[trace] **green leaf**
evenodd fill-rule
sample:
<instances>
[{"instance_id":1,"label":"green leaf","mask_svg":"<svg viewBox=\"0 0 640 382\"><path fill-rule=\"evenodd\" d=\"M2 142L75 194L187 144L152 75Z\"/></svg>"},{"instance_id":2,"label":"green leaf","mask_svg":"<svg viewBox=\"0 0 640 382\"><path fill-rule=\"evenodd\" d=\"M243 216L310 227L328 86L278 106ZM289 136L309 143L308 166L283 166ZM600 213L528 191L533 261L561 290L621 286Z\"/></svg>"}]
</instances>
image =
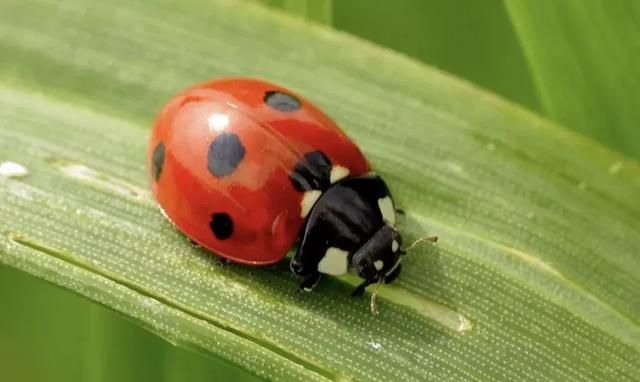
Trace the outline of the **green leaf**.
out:
<instances>
[{"instance_id":1,"label":"green leaf","mask_svg":"<svg viewBox=\"0 0 640 382\"><path fill-rule=\"evenodd\" d=\"M528 60L544 113L550 117L580 132L622 151L636 159L640 159L640 130L638 126L640 111L638 104L640 97L640 48L638 36L640 36L640 2L632 0L611 1L599 0L588 1L576 0L552 1L516 1L508 0L506 5Z\"/></svg>"},{"instance_id":2,"label":"green leaf","mask_svg":"<svg viewBox=\"0 0 640 382\"><path fill-rule=\"evenodd\" d=\"M333 17L333 0L254 0L268 5L282 9L294 15L295 15L324 24L331 25Z\"/></svg>"},{"instance_id":3,"label":"green leaf","mask_svg":"<svg viewBox=\"0 0 640 382\"><path fill-rule=\"evenodd\" d=\"M640 372L640 257L639 165L501 99L393 52L249 3L226 0L147 1L116 0L111 2L16 0L0 4L0 161L18 162L30 172L26 175L0 178L0 261L79 293L127 315L173 343L224 359L265 378L276 380L335 381L418 380L633 380ZM217 265L212 255L193 248L162 217L147 192L144 161L149 127L162 104L175 92L193 82L225 75L257 76L289 86L319 104L355 139L390 185L406 216L400 227L408 242L431 233L441 237L437 246L421 246L406 257L405 269L396 284L380 289L380 315L370 315L367 299L349 298L355 279L326 279L311 296L294 293L298 280L290 274L286 262L272 269Z\"/></svg>"},{"instance_id":4,"label":"green leaf","mask_svg":"<svg viewBox=\"0 0 640 382\"><path fill-rule=\"evenodd\" d=\"M254 382L259 380L244 372L224 362L174 346L117 314L86 299L46 283L21 271L0 265L0 299L3 311L11 313L0 316L0 356L2 360L2 378L8 381L38 381L57 382L80 381L146 381L153 380L165 382L227 380ZM34 367L34 352L37 352L38 362Z\"/></svg>"}]
</instances>

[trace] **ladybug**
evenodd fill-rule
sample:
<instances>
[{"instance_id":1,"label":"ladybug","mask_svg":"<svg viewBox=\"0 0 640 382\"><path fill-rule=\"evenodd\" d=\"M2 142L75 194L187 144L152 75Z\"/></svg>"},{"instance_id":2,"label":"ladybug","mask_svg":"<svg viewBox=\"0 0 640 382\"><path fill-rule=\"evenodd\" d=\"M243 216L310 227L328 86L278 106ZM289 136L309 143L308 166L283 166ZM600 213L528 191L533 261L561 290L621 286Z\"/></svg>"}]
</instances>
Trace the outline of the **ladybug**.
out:
<instances>
[{"instance_id":1,"label":"ladybug","mask_svg":"<svg viewBox=\"0 0 640 382\"><path fill-rule=\"evenodd\" d=\"M175 96L162 109L152 131L147 159L152 191L165 216L192 241L230 261L255 266L265 266L281 261L292 247L298 246L289 268L302 279L300 290L311 291L323 275L339 276L351 271L364 280L352 294L361 296L370 283L391 283L401 272L402 239L395 227L396 213L393 200L383 179L371 171L368 161L359 149L331 119L311 103L288 89L257 79L238 78L216 80L196 85Z\"/></svg>"}]
</instances>

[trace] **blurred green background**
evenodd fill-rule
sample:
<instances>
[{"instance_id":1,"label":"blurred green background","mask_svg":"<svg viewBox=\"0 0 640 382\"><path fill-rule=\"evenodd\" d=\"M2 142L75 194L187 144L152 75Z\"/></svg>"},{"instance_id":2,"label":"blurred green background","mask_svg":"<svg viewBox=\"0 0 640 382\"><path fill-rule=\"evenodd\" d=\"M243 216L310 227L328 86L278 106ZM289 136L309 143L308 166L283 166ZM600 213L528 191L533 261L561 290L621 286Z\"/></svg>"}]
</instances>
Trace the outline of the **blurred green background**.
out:
<instances>
[{"instance_id":1,"label":"blurred green background","mask_svg":"<svg viewBox=\"0 0 640 382\"><path fill-rule=\"evenodd\" d=\"M3 305L0 320L0 357L4 375L8 381L134 381L146 380L169 381L256 380L252 376L222 361L206 358L196 353L177 348L109 310L11 269L0 268L0 299ZM526 59L504 3L500 0L469 1L465 0L416 0L388 1L354 0L342 1L320 0L255 0L271 7L339 29L401 52L488 89L537 112L542 112L541 100L536 92Z\"/></svg>"},{"instance_id":2,"label":"blurred green background","mask_svg":"<svg viewBox=\"0 0 640 382\"><path fill-rule=\"evenodd\" d=\"M360 0L332 1L266 0L264 3L356 35L423 61L459 77L466 79L536 111L540 110L524 56L502 0L469 1L465 0L422 0L378 1Z\"/></svg>"}]
</instances>

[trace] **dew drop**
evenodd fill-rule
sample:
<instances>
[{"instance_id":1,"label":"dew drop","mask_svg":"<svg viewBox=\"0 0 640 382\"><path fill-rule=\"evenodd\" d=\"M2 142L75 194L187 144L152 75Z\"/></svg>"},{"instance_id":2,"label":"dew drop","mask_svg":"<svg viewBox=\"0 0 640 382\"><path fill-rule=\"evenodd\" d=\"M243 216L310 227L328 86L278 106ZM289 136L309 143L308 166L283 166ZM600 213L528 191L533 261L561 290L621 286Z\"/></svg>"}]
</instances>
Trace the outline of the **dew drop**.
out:
<instances>
[{"instance_id":1,"label":"dew drop","mask_svg":"<svg viewBox=\"0 0 640 382\"><path fill-rule=\"evenodd\" d=\"M370 341L366 344L374 350L379 351L382 347L383 346L379 343L374 341Z\"/></svg>"},{"instance_id":2,"label":"dew drop","mask_svg":"<svg viewBox=\"0 0 640 382\"><path fill-rule=\"evenodd\" d=\"M458 318L459 324L457 330L459 332L466 332L472 329L473 329L473 322L471 321L461 314L458 314Z\"/></svg>"}]
</instances>

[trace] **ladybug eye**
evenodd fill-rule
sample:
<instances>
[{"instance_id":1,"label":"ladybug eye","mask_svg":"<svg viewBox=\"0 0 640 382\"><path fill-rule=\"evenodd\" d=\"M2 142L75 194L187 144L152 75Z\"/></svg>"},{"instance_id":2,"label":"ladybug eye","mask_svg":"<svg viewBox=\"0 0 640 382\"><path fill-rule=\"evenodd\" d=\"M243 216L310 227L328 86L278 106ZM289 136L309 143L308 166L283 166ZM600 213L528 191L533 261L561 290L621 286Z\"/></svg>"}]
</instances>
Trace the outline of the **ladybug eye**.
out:
<instances>
[{"instance_id":1,"label":"ladybug eye","mask_svg":"<svg viewBox=\"0 0 640 382\"><path fill-rule=\"evenodd\" d=\"M301 107L301 102L295 97L291 95L281 92L277 91L266 91L264 98L264 102L269 106L277 110L284 112L291 112L296 110Z\"/></svg>"}]
</instances>

